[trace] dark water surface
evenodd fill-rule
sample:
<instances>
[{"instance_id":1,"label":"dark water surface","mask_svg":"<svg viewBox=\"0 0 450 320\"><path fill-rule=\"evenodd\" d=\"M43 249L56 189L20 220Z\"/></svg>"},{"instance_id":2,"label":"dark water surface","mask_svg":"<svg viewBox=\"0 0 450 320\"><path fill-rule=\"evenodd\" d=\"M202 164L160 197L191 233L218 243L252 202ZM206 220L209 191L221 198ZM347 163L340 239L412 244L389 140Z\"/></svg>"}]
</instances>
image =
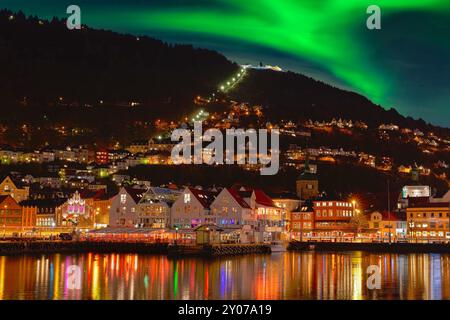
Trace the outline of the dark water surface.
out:
<instances>
[{"instance_id":1,"label":"dark water surface","mask_svg":"<svg viewBox=\"0 0 450 320\"><path fill-rule=\"evenodd\" d=\"M207 259L191 258L173 259L163 255L117 254L82 254L70 255L60 254L28 256L0 256L0 299L450 299L450 255L434 254L376 254L364 252L324 253L312 252L288 252L269 255L250 255ZM367 269L368 265L379 265L381 272L381 290L367 290ZM81 272L81 279L75 287L70 274L74 267Z\"/></svg>"}]
</instances>

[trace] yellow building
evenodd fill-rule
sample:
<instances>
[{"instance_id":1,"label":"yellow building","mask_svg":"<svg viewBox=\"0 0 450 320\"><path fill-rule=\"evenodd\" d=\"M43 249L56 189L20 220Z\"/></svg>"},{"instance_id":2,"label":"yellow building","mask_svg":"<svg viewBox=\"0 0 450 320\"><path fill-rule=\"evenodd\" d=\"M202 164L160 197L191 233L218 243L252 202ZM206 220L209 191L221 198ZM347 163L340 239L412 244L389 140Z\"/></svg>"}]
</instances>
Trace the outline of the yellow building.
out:
<instances>
[{"instance_id":1,"label":"yellow building","mask_svg":"<svg viewBox=\"0 0 450 320\"><path fill-rule=\"evenodd\" d=\"M22 189L15 183L13 181L8 175L0 184L0 195L8 195L12 197L16 202L20 202L28 199L29 195L29 187L25 185Z\"/></svg>"},{"instance_id":2,"label":"yellow building","mask_svg":"<svg viewBox=\"0 0 450 320\"><path fill-rule=\"evenodd\" d=\"M406 220L399 218L395 213L381 212L376 211L370 214L369 229L374 232L374 235L377 240L384 241L388 241L389 239L392 241L402 240L406 238L407 232L407 224Z\"/></svg>"},{"instance_id":3,"label":"yellow building","mask_svg":"<svg viewBox=\"0 0 450 320\"><path fill-rule=\"evenodd\" d=\"M284 194L272 195L272 200L276 206L282 209L283 218L284 224L284 231L286 232L291 229L290 221L291 223L291 213L299 208L302 202L297 196L293 194L283 193Z\"/></svg>"},{"instance_id":4,"label":"yellow building","mask_svg":"<svg viewBox=\"0 0 450 320\"><path fill-rule=\"evenodd\" d=\"M411 240L424 241L450 241L450 202L431 202L414 205L408 208L407 209L407 217L408 235Z\"/></svg>"}]
</instances>

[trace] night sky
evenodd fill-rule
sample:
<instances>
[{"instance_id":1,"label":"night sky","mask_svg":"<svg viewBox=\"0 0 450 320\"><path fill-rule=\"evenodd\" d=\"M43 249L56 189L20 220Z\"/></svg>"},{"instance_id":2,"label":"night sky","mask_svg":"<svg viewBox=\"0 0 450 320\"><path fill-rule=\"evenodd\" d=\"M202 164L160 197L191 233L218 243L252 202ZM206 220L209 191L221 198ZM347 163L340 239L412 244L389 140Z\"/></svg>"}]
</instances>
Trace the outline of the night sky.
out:
<instances>
[{"instance_id":1,"label":"night sky","mask_svg":"<svg viewBox=\"0 0 450 320\"><path fill-rule=\"evenodd\" d=\"M275 65L305 74L334 85L360 93L386 108L394 107L403 114L422 118L435 124L450 127L450 1L446 0L191 0L78 0L74 1L56 0L1 0L0 7L16 10L46 18L67 16L65 12L68 5L77 3L82 9L82 23L97 28L103 28L126 33L143 34L171 42L191 43L199 47L211 48L223 53L232 60L241 63L260 63ZM366 25L366 8L372 4L380 5L382 12L382 30L367 30Z\"/></svg>"}]
</instances>

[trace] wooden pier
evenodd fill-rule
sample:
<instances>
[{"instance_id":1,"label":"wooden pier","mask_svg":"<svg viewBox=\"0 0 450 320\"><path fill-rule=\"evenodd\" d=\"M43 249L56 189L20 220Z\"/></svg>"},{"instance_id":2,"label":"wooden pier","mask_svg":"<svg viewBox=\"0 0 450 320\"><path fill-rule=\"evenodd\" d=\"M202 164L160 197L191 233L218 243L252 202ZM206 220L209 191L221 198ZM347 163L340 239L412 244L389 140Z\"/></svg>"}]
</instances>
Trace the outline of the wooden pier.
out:
<instances>
[{"instance_id":1,"label":"wooden pier","mask_svg":"<svg viewBox=\"0 0 450 320\"><path fill-rule=\"evenodd\" d=\"M205 256L209 257L220 256L234 255L253 254L267 254L271 252L270 246L261 244L222 244L220 245L216 244L214 245L198 245L194 246L172 245L168 247L168 254L173 257L180 256Z\"/></svg>"}]
</instances>

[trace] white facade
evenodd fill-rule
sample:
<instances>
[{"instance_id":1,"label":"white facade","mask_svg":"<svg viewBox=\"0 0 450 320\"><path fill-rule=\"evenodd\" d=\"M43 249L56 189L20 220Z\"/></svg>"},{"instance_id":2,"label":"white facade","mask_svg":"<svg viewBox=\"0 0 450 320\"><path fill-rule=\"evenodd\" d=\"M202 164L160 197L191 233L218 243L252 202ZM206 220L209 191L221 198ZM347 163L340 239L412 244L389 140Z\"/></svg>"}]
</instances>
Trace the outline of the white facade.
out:
<instances>
[{"instance_id":1,"label":"white facade","mask_svg":"<svg viewBox=\"0 0 450 320\"><path fill-rule=\"evenodd\" d=\"M147 191L143 196L141 200L138 204L139 226L141 227L158 229L169 228L170 226L171 205L177 200L181 193L179 190L157 187L149 187Z\"/></svg>"},{"instance_id":2,"label":"white facade","mask_svg":"<svg viewBox=\"0 0 450 320\"><path fill-rule=\"evenodd\" d=\"M111 227L137 227L139 220L138 213L138 209L139 195L143 195L145 192L145 190L131 190L130 188L126 188L122 187L119 192L112 200L110 211L110 216L109 221Z\"/></svg>"},{"instance_id":3,"label":"white facade","mask_svg":"<svg viewBox=\"0 0 450 320\"><path fill-rule=\"evenodd\" d=\"M138 213L138 223L139 227L158 229L162 229L170 227L170 211L171 209L169 204L165 202L159 201L161 202L153 202L141 203L137 205Z\"/></svg>"},{"instance_id":4,"label":"white facade","mask_svg":"<svg viewBox=\"0 0 450 320\"><path fill-rule=\"evenodd\" d=\"M208 220L211 216L210 215L210 211L208 207L204 206L204 203L200 202L201 197L207 197L210 196L200 190L186 188L181 194L178 198L173 204L171 212L171 225L173 228L188 229L193 228L201 224L209 222ZM211 199L205 199L204 198L205 202Z\"/></svg>"},{"instance_id":5,"label":"white facade","mask_svg":"<svg viewBox=\"0 0 450 320\"><path fill-rule=\"evenodd\" d=\"M272 200L260 190L250 191L239 191L231 189L224 189L216 196L208 192L190 188L186 188L177 200L173 204L171 212L171 224L172 228L184 229L191 229L203 224L213 224L223 229L222 239L238 240L242 243L257 242L261 242L265 240L277 239L282 231L283 209L276 207Z\"/></svg>"},{"instance_id":6,"label":"white facade","mask_svg":"<svg viewBox=\"0 0 450 320\"><path fill-rule=\"evenodd\" d=\"M235 228L241 226L245 224L245 218L251 220L252 210L248 204L246 203L245 207L236 200L227 188L224 188L219 194L211 204L211 217L209 222L214 223L220 226L227 228Z\"/></svg>"},{"instance_id":7,"label":"white facade","mask_svg":"<svg viewBox=\"0 0 450 320\"><path fill-rule=\"evenodd\" d=\"M240 241L242 243L254 242L254 234L256 223L256 218L254 211L246 200L239 196L237 191L224 188L211 204L211 218L210 216L209 221L227 230L235 229L239 231Z\"/></svg>"}]
</instances>

